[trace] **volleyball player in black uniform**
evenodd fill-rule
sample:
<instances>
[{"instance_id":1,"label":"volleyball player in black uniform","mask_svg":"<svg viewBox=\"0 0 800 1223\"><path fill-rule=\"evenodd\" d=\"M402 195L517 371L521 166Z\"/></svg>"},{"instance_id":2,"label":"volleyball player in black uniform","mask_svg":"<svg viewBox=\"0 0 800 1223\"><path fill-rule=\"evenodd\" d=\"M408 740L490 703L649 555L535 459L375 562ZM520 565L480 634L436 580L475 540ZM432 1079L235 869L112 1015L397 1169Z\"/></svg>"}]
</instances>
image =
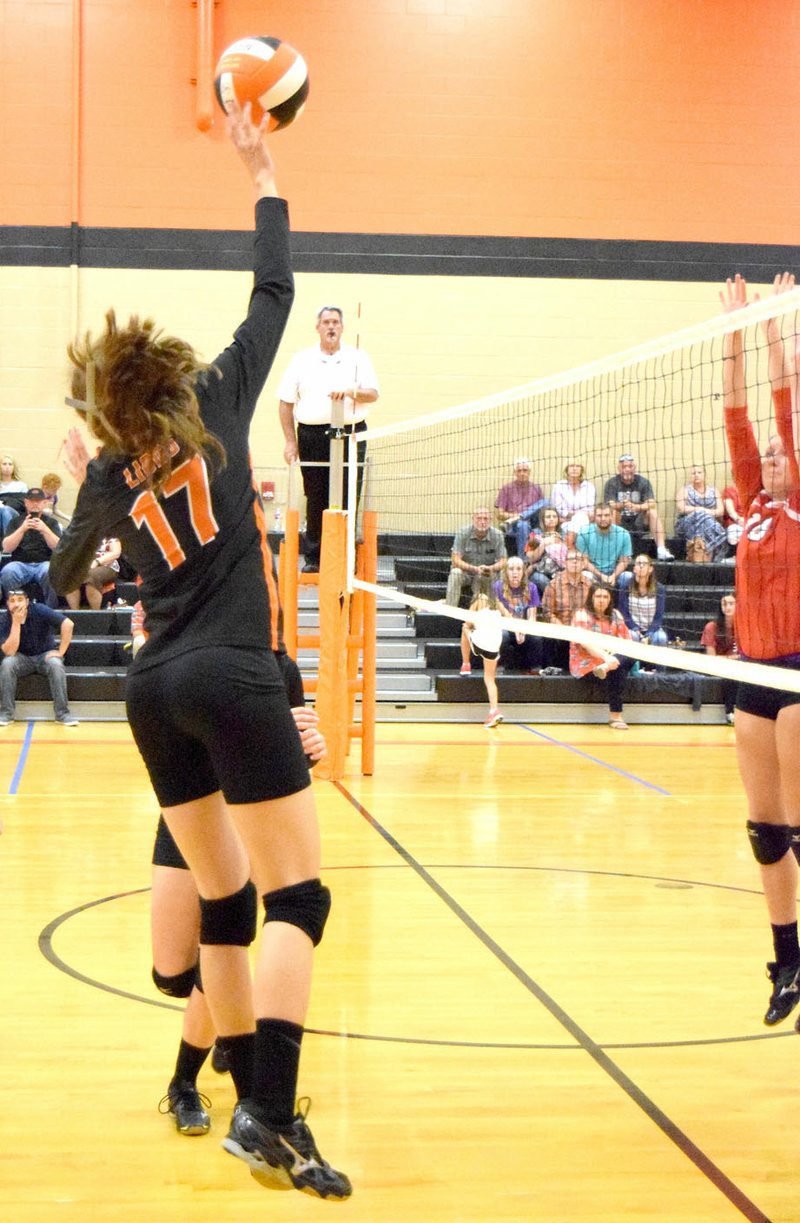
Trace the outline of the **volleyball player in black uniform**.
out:
<instances>
[{"instance_id":1,"label":"volleyball player in black uniform","mask_svg":"<svg viewBox=\"0 0 800 1223\"><path fill-rule=\"evenodd\" d=\"M171 834L192 871L200 894L202 980L221 1045L227 1052L238 1099L224 1148L243 1159L261 1182L339 1199L350 1195L350 1181L322 1159L295 1101L300 1045L309 998L314 946L321 940L331 896L321 882L319 831L306 762L274 654L278 611L263 518L253 485L248 442L250 419L281 339L293 298L286 203L277 197L272 160L247 108L229 118L228 131L256 186L255 282L247 317L211 368L202 365L189 345L135 318L122 328L110 311L105 332L71 346L73 402L102 446L91 462L76 429L67 437L67 462L81 483L75 514L51 560L50 579L57 592L75 588L103 536L114 535L139 574L149 637L130 667L126 699L130 724ZM266 912L252 989L247 948L255 933L251 872Z\"/></svg>"},{"instance_id":2,"label":"volleyball player in black uniform","mask_svg":"<svg viewBox=\"0 0 800 1223\"><path fill-rule=\"evenodd\" d=\"M194 880L163 818L159 816L152 857L151 895L151 927L153 958L153 980L159 990L168 996L186 1000L182 1023L182 1030L174 1072L165 1095L159 1103L159 1112L172 1114L178 1132L188 1136L202 1135L210 1130L209 1101L197 1089L197 1077L214 1045L216 1033L202 987L198 958L200 927L200 904ZM325 754L325 740L318 728L318 719L314 710L306 706L301 674L295 662L281 647L276 656L294 720L300 734L309 769ZM214 1046L212 1064L217 1073L225 1073L229 1068L226 1053Z\"/></svg>"}]
</instances>

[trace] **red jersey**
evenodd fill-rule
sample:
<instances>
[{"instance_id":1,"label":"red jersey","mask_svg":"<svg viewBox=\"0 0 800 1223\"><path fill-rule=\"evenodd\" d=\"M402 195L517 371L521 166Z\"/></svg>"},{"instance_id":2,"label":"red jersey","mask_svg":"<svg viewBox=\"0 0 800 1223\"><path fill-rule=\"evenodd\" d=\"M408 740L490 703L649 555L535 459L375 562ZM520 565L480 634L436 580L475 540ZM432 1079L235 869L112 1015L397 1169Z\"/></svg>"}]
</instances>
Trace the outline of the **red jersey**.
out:
<instances>
[{"instance_id":1,"label":"red jersey","mask_svg":"<svg viewBox=\"0 0 800 1223\"><path fill-rule=\"evenodd\" d=\"M737 548L736 565L736 638L741 653L754 660L765 661L800 653L800 489L795 485L785 501L774 501L761 487L761 458L746 406L725 409L725 423L734 477L746 515L746 524ZM784 444L796 480L797 467L792 432L790 391L786 389L773 393L777 430Z\"/></svg>"}]
</instances>

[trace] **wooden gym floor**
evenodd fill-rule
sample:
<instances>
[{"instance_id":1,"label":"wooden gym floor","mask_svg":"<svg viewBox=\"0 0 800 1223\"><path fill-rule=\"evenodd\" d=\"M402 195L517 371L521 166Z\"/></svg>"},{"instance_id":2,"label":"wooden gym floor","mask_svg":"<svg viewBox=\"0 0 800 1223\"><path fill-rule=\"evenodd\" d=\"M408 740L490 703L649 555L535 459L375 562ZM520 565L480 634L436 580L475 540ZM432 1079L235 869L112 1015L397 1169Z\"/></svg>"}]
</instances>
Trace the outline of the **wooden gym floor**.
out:
<instances>
[{"instance_id":1,"label":"wooden gym floor","mask_svg":"<svg viewBox=\"0 0 800 1223\"><path fill-rule=\"evenodd\" d=\"M770 1032L760 1022L769 994L762 967L771 954L765 910L743 828L745 813L729 727L634 727L626 735L595 726L379 725L375 777L359 777L357 753L342 784L315 782L324 840L325 878L335 892L333 913L319 955L299 1086L314 1099L310 1122L323 1153L352 1176L354 1196L342 1206L261 1188L220 1146L232 1102L231 1084L205 1067L199 1084L212 1100L212 1132L208 1137L183 1138L156 1108L170 1076L179 1037L180 1012L150 986L148 863L157 811L126 725L86 723L72 731L47 723L17 723L0 736L3 987L0 1217L14 1223L221 1223L252 1218L291 1222L343 1211L353 1223L540 1223L650 1221L800 1220L797 1106L800 1044L790 1021Z\"/></svg>"}]
</instances>

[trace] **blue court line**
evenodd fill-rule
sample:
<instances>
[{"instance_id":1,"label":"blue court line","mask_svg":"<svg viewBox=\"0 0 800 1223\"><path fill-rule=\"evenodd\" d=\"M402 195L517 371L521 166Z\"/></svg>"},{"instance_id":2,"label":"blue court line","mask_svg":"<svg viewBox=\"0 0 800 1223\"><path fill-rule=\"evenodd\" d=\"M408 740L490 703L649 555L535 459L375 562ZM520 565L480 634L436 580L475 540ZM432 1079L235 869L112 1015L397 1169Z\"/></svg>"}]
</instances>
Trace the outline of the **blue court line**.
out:
<instances>
[{"instance_id":1,"label":"blue court line","mask_svg":"<svg viewBox=\"0 0 800 1223\"><path fill-rule=\"evenodd\" d=\"M632 781L667 797L672 797L670 792L627 771L591 755L565 742L547 735L529 726L519 723L519 728L539 737L549 743L563 748L581 757Z\"/></svg>"},{"instance_id":2,"label":"blue court line","mask_svg":"<svg viewBox=\"0 0 800 1223\"><path fill-rule=\"evenodd\" d=\"M34 728L34 722L28 721L16 768L10 784L8 793L12 795L17 793L26 762Z\"/></svg>"}]
</instances>

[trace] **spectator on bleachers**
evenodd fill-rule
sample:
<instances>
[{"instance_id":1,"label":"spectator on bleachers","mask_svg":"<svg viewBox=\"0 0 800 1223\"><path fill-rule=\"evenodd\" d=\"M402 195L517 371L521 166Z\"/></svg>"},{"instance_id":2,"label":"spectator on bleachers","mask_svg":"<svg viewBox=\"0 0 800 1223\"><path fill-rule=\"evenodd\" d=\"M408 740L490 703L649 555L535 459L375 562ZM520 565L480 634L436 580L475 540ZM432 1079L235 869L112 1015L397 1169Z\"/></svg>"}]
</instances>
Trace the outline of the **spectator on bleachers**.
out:
<instances>
[{"instance_id":1,"label":"spectator on bleachers","mask_svg":"<svg viewBox=\"0 0 800 1223\"><path fill-rule=\"evenodd\" d=\"M7 529L2 542L3 552L10 553L11 559L0 572L0 586L5 597L10 590L21 588L35 581L40 587L44 601L51 607L57 606L57 598L49 583L49 569L50 557L61 535L61 528L56 519L47 512L47 499L42 489L35 486L24 493L24 510L13 518Z\"/></svg>"},{"instance_id":2,"label":"spectator on bleachers","mask_svg":"<svg viewBox=\"0 0 800 1223\"><path fill-rule=\"evenodd\" d=\"M707 655L713 656L738 657L738 649L735 632L735 621L736 599L735 594L729 593L721 597L719 610L715 619L706 623L701 636L701 643ZM722 679L722 689L726 718L729 724L733 724L735 703L738 683L730 679Z\"/></svg>"},{"instance_id":3,"label":"spectator on bleachers","mask_svg":"<svg viewBox=\"0 0 800 1223\"><path fill-rule=\"evenodd\" d=\"M475 654L483 659L483 679L489 703L489 713L483 724L488 730L503 721L503 716L499 709L496 670L502 642L503 630L500 621L501 613L490 596L481 593L470 604L469 610L475 617L462 625L461 638L462 664L460 674L468 676L471 672L470 655Z\"/></svg>"},{"instance_id":4,"label":"spectator on bleachers","mask_svg":"<svg viewBox=\"0 0 800 1223\"><path fill-rule=\"evenodd\" d=\"M655 571L652 559L643 553L635 557L632 573L622 575L619 582L619 609L632 639L659 646L667 646L669 642L668 634L662 626L666 607L666 588L656 581Z\"/></svg>"},{"instance_id":5,"label":"spectator on bleachers","mask_svg":"<svg viewBox=\"0 0 800 1223\"><path fill-rule=\"evenodd\" d=\"M594 484L585 478L584 465L575 459L569 459L564 469L564 478L554 484L551 493L551 503L556 509L559 515L561 529L568 544L574 545L577 534L594 520L596 497L596 490Z\"/></svg>"},{"instance_id":6,"label":"spectator on bleachers","mask_svg":"<svg viewBox=\"0 0 800 1223\"><path fill-rule=\"evenodd\" d=\"M559 531L559 512L553 507L545 507L541 512L541 531L531 533L525 551L525 556L530 568L529 572L539 591L543 592L553 577L564 570L567 551L567 545Z\"/></svg>"},{"instance_id":7,"label":"spectator on bleachers","mask_svg":"<svg viewBox=\"0 0 800 1223\"><path fill-rule=\"evenodd\" d=\"M10 454L5 454L0 457L0 495L26 492L28 487L26 483L21 480L19 471L16 462Z\"/></svg>"},{"instance_id":8,"label":"spectator on bleachers","mask_svg":"<svg viewBox=\"0 0 800 1223\"><path fill-rule=\"evenodd\" d=\"M726 534L722 524L724 509L722 498L717 488L706 483L704 467L695 464L690 470L690 481L679 490L676 499L677 516L675 524L675 534L686 542L687 557L694 551L694 559L704 559L712 561L720 558L726 549Z\"/></svg>"},{"instance_id":9,"label":"spectator on bleachers","mask_svg":"<svg viewBox=\"0 0 800 1223\"><path fill-rule=\"evenodd\" d=\"M7 592L7 610L0 613L0 650L3 656L0 666L0 727L9 725L15 718L16 692L19 678L35 673L47 676L53 701L56 722L73 727L79 723L70 710L67 697L67 682L63 659L72 639L74 623L61 613L40 604L31 603L25 591L16 588ZM57 646L53 634L56 627L60 633Z\"/></svg>"},{"instance_id":10,"label":"spectator on bleachers","mask_svg":"<svg viewBox=\"0 0 800 1223\"><path fill-rule=\"evenodd\" d=\"M492 593L499 608L508 616L519 619L536 620L540 599L538 590L535 584L526 580L523 561L518 557L511 557L507 561L501 578L493 584ZM532 671L540 665L540 639L524 634L504 630L500 661L504 668L511 671Z\"/></svg>"},{"instance_id":11,"label":"spectator on bleachers","mask_svg":"<svg viewBox=\"0 0 800 1223\"><path fill-rule=\"evenodd\" d=\"M469 580L473 597L487 593L506 560L506 550L502 532L491 524L491 511L485 507L479 507L473 511L471 523L459 529L455 534L451 555L451 566L447 585L446 602L454 606L459 606L464 582Z\"/></svg>"},{"instance_id":12,"label":"spectator on bleachers","mask_svg":"<svg viewBox=\"0 0 800 1223\"><path fill-rule=\"evenodd\" d=\"M81 590L84 591L88 606L93 610L98 610L102 607L104 596L115 589L120 572L121 542L115 538L103 538L100 543L89 570L80 589L70 593L65 598L70 609L77 610L80 606Z\"/></svg>"},{"instance_id":13,"label":"spectator on bleachers","mask_svg":"<svg viewBox=\"0 0 800 1223\"><path fill-rule=\"evenodd\" d=\"M631 658L611 654L609 645L607 658L576 642L571 642L570 647L570 671L574 677L603 683L609 706L609 726L616 730L628 730L623 714L623 700L625 683L633 662ZM584 608L576 612L572 622L575 627L618 639L630 639L630 633L620 613L613 606L613 595L606 585L593 585L589 592Z\"/></svg>"},{"instance_id":14,"label":"spectator on bleachers","mask_svg":"<svg viewBox=\"0 0 800 1223\"><path fill-rule=\"evenodd\" d=\"M4 454L0 460L0 534L5 535L10 524L23 507L22 495L27 489L27 485L20 479L16 463L12 456Z\"/></svg>"},{"instance_id":15,"label":"spectator on bleachers","mask_svg":"<svg viewBox=\"0 0 800 1223\"><path fill-rule=\"evenodd\" d=\"M501 527L516 539L515 555L523 556L529 534L542 506L547 503L541 486L530 479L530 461L523 456L514 460L513 480L501 487L496 497L495 506Z\"/></svg>"},{"instance_id":16,"label":"spectator on bleachers","mask_svg":"<svg viewBox=\"0 0 800 1223\"><path fill-rule=\"evenodd\" d=\"M43 475L41 479L41 487L47 498L50 506L50 511L55 517L59 518L63 521L68 521L65 515L58 512L57 508L59 496L59 491L62 485L62 478L58 473L52 472L48 472Z\"/></svg>"},{"instance_id":17,"label":"spectator on bleachers","mask_svg":"<svg viewBox=\"0 0 800 1223\"><path fill-rule=\"evenodd\" d=\"M587 574L594 579L613 587L629 565L633 552L632 539L627 529L614 524L612 505L604 502L596 507L594 522L580 531L576 541L576 550L584 554Z\"/></svg>"},{"instance_id":18,"label":"spectator on bleachers","mask_svg":"<svg viewBox=\"0 0 800 1223\"><path fill-rule=\"evenodd\" d=\"M735 551L743 533L746 520L746 515L742 506L738 488L734 483L724 488L722 495L724 513L722 524L725 530L730 552L730 557L735 559Z\"/></svg>"},{"instance_id":19,"label":"spectator on bleachers","mask_svg":"<svg viewBox=\"0 0 800 1223\"><path fill-rule=\"evenodd\" d=\"M632 454L624 453L619 458L617 475L609 478L605 484L603 500L611 505L615 523L631 532L644 534L649 531L656 543L658 560L674 560L672 553L666 548L664 527L658 512L656 501L651 481L636 472L636 462Z\"/></svg>"},{"instance_id":20,"label":"spectator on bleachers","mask_svg":"<svg viewBox=\"0 0 800 1223\"><path fill-rule=\"evenodd\" d=\"M541 607L543 620L567 626L571 625L576 612L584 606L593 582L583 572L585 557L574 548L569 548L566 557L566 567L563 573L556 575L547 587L542 597ZM567 671L569 665L569 642L544 638L544 648L549 670L553 672Z\"/></svg>"}]
</instances>

